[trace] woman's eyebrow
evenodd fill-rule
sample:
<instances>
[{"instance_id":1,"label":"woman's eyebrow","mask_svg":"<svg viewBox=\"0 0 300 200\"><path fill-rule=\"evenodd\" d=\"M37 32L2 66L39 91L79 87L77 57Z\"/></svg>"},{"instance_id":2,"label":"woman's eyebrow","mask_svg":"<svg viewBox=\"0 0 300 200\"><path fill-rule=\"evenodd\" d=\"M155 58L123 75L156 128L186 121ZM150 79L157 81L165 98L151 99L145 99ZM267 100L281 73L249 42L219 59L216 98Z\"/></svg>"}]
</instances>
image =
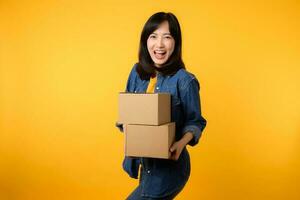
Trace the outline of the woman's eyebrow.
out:
<instances>
[{"instance_id":1,"label":"woman's eyebrow","mask_svg":"<svg viewBox=\"0 0 300 200\"><path fill-rule=\"evenodd\" d=\"M163 33L163 35L172 35L169 33ZM158 34L154 32L152 34L156 35Z\"/></svg>"}]
</instances>

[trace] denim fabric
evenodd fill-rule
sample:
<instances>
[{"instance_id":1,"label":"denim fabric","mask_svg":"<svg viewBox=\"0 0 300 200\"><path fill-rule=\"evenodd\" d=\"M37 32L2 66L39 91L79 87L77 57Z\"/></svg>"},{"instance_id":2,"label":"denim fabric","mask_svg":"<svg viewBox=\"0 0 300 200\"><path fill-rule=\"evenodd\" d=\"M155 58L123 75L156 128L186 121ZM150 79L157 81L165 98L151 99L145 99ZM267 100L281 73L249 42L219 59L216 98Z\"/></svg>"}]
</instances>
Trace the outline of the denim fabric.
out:
<instances>
[{"instance_id":1,"label":"denim fabric","mask_svg":"<svg viewBox=\"0 0 300 200\"><path fill-rule=\"evenodd\" d=\"M184 186L183 184L180 188L179 188L171 193L167 194L169 195L165 195L162 197L149 197L145 196L144 185L144 178L149 172L150 167L151 169L151 164L148 159L147 161L145 158L139 158L141 159L140 176L141 174L139 184L135 190L125 199L128 200L171 200L175 198L182 190Z\"/></svg>"},{"instance_id":2,"label":"denim fabric","mask_svg":"<svg viewBox=\"0 0 300 200\"><path fill-rule=\"evenodd\" d=\"M186 132L191 132L194 137L187 145L194 146L197 144L206 125L206 120L202 117L201 113L200 98L199 94L200 86L196 77L184 69L180 69L174 75L168 76L164 76L158 72L157 79L157 83L155 89L155 93L171 93L171 121L176 123L176 141L180 140ZM149 163L144 166L148 169L144 169L145 173L139 175L144 177L140 183L140 187L138 190L143 197L159 198L174 193L184 186L188 179L190 174L190 160L189 153L185 147L177 161L164 159L148 158L125 157L123 161L123 169L128 173L130 177L137 179L140 165L144 162ZM126 92L135 93L145 93L150 80L141 80L137 72L135 64L130 72L126 87ZM123 132L123 125L116 123L116 126Z\"/></svg>"}]
</instances>

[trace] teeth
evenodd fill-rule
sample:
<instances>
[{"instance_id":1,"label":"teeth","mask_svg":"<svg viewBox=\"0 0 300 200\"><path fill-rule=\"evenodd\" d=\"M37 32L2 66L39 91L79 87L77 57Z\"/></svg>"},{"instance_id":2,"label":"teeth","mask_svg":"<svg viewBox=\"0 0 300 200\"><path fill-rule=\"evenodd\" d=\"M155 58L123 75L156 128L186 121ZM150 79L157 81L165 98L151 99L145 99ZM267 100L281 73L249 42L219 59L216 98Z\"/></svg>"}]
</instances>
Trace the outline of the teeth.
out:
<instances>
[{"instance_id":1,"label":"teeth","mask_svg":"<svg viewBox=\"0 0 300 200\"><path fill-rule=\"evenodd\" d=\"M159 53L162 54L166 52L164 51L155 51L155 53Z\"/></svg>"}]
</instances>

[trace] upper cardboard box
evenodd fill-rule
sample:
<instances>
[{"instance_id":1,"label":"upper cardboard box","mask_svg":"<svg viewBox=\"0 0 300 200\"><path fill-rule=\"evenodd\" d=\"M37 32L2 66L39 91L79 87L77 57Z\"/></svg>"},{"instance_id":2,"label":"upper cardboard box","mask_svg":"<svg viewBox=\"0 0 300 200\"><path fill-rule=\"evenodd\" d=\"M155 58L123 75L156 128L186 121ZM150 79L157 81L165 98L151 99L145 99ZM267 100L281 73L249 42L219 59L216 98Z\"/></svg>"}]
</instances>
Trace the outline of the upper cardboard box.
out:
<instances>
[{"instance_id":1,"label":"upper cardboard box","mask_svg":"<svg viewBox=\"0 0 300 200\"><path fill-rule=\"evenodd\" d=\"M170 109L171 98L169 93L119 93L119 112L118 121L119 123L128 124L152 125L159 125L171 122L171 107Z\"/></svg>"}]
</instances>

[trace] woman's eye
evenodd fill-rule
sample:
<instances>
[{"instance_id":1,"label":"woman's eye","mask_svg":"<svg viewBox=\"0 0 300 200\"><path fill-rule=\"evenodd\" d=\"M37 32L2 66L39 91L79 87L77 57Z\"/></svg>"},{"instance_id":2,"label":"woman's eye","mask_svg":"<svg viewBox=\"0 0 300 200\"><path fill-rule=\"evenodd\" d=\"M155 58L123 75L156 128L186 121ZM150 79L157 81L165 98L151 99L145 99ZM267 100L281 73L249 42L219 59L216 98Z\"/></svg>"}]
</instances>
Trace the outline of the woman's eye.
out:
<instances>
[{"instance_id":1,"label":"woman's eye","mask_svg":"<svg viewBox=\"0 0 300 200\"><path fill-rule=\"evenodd\" d=\"M156 38L156 36L155 35L151 35L150 38Z\"/></svg>"}]
</instances>

